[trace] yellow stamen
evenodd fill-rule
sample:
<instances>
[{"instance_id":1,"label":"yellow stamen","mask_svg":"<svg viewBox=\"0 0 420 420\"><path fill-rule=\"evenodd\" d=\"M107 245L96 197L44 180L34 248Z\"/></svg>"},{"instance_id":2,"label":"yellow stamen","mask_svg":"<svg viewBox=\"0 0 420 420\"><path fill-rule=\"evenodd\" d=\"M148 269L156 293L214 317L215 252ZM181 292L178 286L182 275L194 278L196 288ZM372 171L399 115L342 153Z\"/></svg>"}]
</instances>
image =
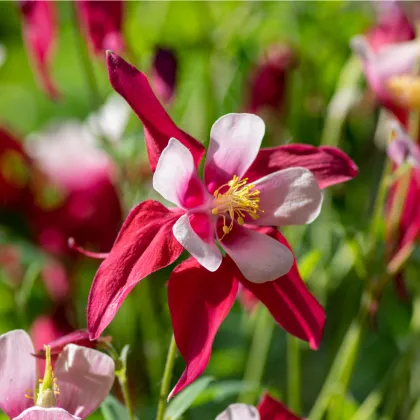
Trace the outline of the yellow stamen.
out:
<instances>
[{"instance_id":1,"label":"yellow stamen","mask_svg":"<svg viewBox=\"0 0 420 420\"><path fill-rule=\"evenodd\" d=\"M400 105L405 106L411 109L420 109L420 76L406 74L406 75L395 76L390 78L386 84L389 91L400 104Z\"/></svg>"},{"instance_id":2,"label":"yellow stamen","mask_svg":"<svg viewBox=\"0 0 420 420\"><path fill-rule=\"evenodd\" d=\"M60 394L58 385L52 368L51 357L51 347L46 345L45 348L46 360L46 364L44 376L43 380L40 381L38 394L36 400L36 405L45 408L49 408L57 406L57 396Z\"/></svg>"},{"instance_id":3,"label":"yellow stamen","mask_svg":"<svg viewBox=\"0 0 420 420\"><path fill-rule=\"evenodd\" d=\"M240 226L245 223L244 216L249 215L253 220L257 220L260 217L258 213L264 212L259 207L260 197L259 199L260 191L256 189L254 184L247 184L248 179L246 178L241 180L235 175L232 180L218 188L214 193L214 197L212 212L213 215L221 215L223 218L223 231L224 235L219 240L223 239L225 235L229 233L233 228L235 217ZM226 220L226 216L230 216L230 224L227 225ZM228 188L225 192L221 193L220 190Z\"/></svg>"}]
</instances>

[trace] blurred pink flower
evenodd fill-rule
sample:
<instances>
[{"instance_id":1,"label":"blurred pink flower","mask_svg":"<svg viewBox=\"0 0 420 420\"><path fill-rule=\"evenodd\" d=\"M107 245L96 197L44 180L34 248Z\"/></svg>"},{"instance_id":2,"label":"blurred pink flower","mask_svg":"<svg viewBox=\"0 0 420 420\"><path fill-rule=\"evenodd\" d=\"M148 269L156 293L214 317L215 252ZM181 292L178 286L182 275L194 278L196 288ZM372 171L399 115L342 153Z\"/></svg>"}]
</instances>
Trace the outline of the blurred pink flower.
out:
<instances>
[{"instance_id":1,"label":"blurred pink flower","mask_svg":"<svg viewBox=\"0 0 420 420\"><path fill-rule=\"evenodd\" d=\"M19 6L22 18L22 29L28 55L32 63L33 69L41 87L51 99L58 99L59 93L50 75L52 60L55 51L56 37L58 22L55 2L46 0L19 0Z\"/></svg>"},{"instance_id":2,"label":"blurred pink flower","mask_svg":"<svg viewBox=\"0 0 420 420\"><path fill-rule=\"evenodd\" d=\"M36 400L25 397L29 389L35 398L36 372L36 359L32 356L34 349L31 341L27 333L21 330L15 330L0 336L0 407L10 418L22 420L73 420L85 418L99 406L109 393L114 380L114 362L110 357L96 350L78 346L71 344L66 346L56 362L54 371L59 391L59 397L55 388L47 389L40 388ZM53 375L50 370L48 380L53 384ZM44 381L48 378L46 373Z\"/></svg>"},{"instance_id":3,"label":"blurred pink flower","mask_svg":"<svg viewBox=\"0 0 420 420\"><path fill-rule=\"evenodd\" d=\"M177 78L177 74L178 66L176 54L173 50L166 48L158 47L155 52L151 77L152 85L158 96L164 103L169 103L171 100L174 94Z\"/></svg>"},{"instance_id":4,"label":"blurred pink flower","mask_svg":"<svg viewBox=\"0 0 420 420\"><path fill-rule=\"evenodd\" d=\"M61 254L70 252L67 244L69 238L74 238L79 245L92 245L100 250L107 250L111 247L121 223L121 207L114 183L114 167L108 156L98 146L96 137L92 136L86 127L77 123L67 123L49 128L46 132L33 136L27 143L28 152L33 159L34 163L45 176L35 189L33 206L29 209L27 216L40 243L48 251Z\"/></svg>"},{"instance_id":5,"label":"blurred pink flower","mask_svg":"<svg viewBox=\"0 0 420 420\"><path fill-rule=\"evenodd\" d=\"M279 401L275 399L268 394L265 394L257 407L250 406L245 404L239 404L239 403L230 405L224 412L217 416L216 420L304 420L290 412L288 408Z\"/></svg>"},{"instance_id":6,"label":"blurred pink flower","mask_svg":"<svg viewBox=\"0 0 420 420\"><path fill-rule=\"evenodd\" d=\"M81 28L89 42L92 49L95 54L100 54L109 49L120 52L124 49L124 41L122 31L124 8L124 0L74 0L78 11Z\"/></svg>"},{"instance_id":7,"label":"blurred pink flower","mask_svg":"<svg viewBox=\"0 0 420 420\"><path fill-rule=\"evenodd\" d=\"M388 109L404 124L407 118L407 107L397 95L399 86L401 82L401 76L410 75L414 65L420 55L420 47L418 42L414 40L414 31L398 4L393 3L382 15L377 26L366 34L352 38L351 45L355 53L359 55L363 63L366 77L370 87L373 91L381 105Z\"/></svg>"},{"instance_id":8,"label":"blurred pink flower","mask_svg":"<svg viewBox=\"0 0 420 420\"><path fill-rule=\"evenodd\" d=\"M249 82L248 104L246 108L249 112L258 114L262 111L267 108L280 113L283 111L287 85L287 76L292 67L296 64L296 57L291 47L285 44L272 45L266 52L264 56L251 75Z\"/></svg>"},{"instance_id":9,"label":"blurred pink flower","mask_svg":"<svg viewBox=\"0 0 420 420\"><path fill-rule=\"evenodd\" d=\"M393 138L389 144L387 148L387 153L389 157L394 163L397 167L402 165L406 163L416 168L420 169L420 149L419 145L415 143L405 131L399 123L395 122L391 123L392 136Z\"/></svg>"}]
</instances>

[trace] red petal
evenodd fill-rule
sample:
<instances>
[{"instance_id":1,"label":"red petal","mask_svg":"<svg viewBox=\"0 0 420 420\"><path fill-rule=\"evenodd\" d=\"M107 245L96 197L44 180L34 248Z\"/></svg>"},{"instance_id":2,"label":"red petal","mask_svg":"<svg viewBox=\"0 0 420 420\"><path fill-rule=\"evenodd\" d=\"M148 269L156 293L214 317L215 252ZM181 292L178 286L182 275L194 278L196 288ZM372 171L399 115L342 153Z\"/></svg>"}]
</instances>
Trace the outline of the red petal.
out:
<instances>
[{"instance_id":1,"label":"red petal","mask_svg":"<svg viewBox=\"0 0 420 420\"><path fill-rule=\"evenodd\" d=\"M39 349L35 355L36 357L45 358L45 350L43 347L44 344L48 344L51 348L51 356L58 356L67 344L74 344L85 347L91 348L95 348L99 347L103 343L108 343L111 341L111 337L100 337L96 340L89 340L89 331L84 329L74 331L51 342L45 341L39 348Z\"/></svg>"},{"instance_id":2,"label":"red petal","mask_svg":"<svg viewBox=\"0 0 420 420\"><path fill-rule=\"evenodd\" d=\"M309 291L303 282L299 274L298 268L295 260L294 264L288 274L273 281L259 284L253 283L245 279L238 269L236 272L237 279L247 288L267 307L276 321L289 333L303 340L307 341L312 349L317 349L322 338L325 321L325 314L323 308ZM284 236L274 228L265 228L259 230L269 235L288 247L291 248Z\"/></svg>"},{"instance_id":3,"label":"red petal","mask_svg":"<svg viewBox=\"0 0 420 420\"><path fill-rule=\"evenodd\" d=\"M325 188L332 185L344 182L353 178L358 174L358 169L356 165L344 152L337 148L328 146L317 147L305 144L291 144L270 148L265 148L261 149L254 162L246 175L251 181L262 177L273 172L291 167L303 167L309 169L315 176L321 188Z\"/></svg>"},{"instance_id":4,"label":"red petal","mask_svg":"<svg viewBox=\"0 0 420 420\"><path fill-rule=\"evenodd\" d=\"M86 35L90 42L94 52L98 54L108 49L111 49L118 52L124 48L124 44L122 32L124 2L121 0L116 1L84 0L77 0L75 3L77 8L82 27Z\"/></svg>"},{"instance_id":5,"label":"red petal","mask_svg":"<svg viewBox=\"0 0 420 420\"><path fill-rule=\"evenodd\" d=\"M112 86L128 103L143 123L145 131L145 138L151 167L153 171L155 170L160 154L167 145L170 138L174 137L187 147L193 155L197 167L205 151L203 145L175 125L158 100L152 90L146 76L113 52L108 52L107 57L109 76Z\"/></svg>"},{"instance_id":6,"label":"red petal","mask_svg":"<svg viewBox=\"0 0 420 420\"><path fill-rule=\"evenodd\" d=\"M187 365L185 370L169 397L170 399L195 380L203 373L210 359L213 341L219 327L229 312L235 300L238 288L238 284L234 277L234 267L229 259L224 259L219 269L215 272L211 272L202 267L194 258L190 258L176 267L169 279L168 288L168 300L175 338L178 348Z\"/></svg>"},{"instance_id":7,"label":"red petal","mask_svg":"<svg viewBox=\"0 0 420 420\"><path fill-rule=\"evenodd\" d=\"M101 333L112 320L127 295L138 282L150 274L174 262L182 252L183 248L172 234L172 227L181 214L172 212L156 201L148 200L138 205L130 212L120 231L115 243L108 256L100 266L93 281L88 301L87 316L88 327L91 339L98 338Z\"/></svg>"},{"instance_id":8,"label":"red petal","mask_svg":"<svg viewBox=\"0 0 420 420\"><path fill-rule=\"evenodd\" d=\"M281 402L273 398L269 394L265 394L262 399L257 408L260 414L260 420L303 420L299 417L290 412Z\"/></svg>"},{"instance_id":9,"label":"red petal","mask_svg":"<svg viewBox=\"0 0 420 420\"><path fill-rule=\"evenodd\" d=\"M39 81L41 87L52 99L56 99L60 95L50 75L51 60L54 53L56 37L57 21L55 6L54 2L45 0L38 0L36 1L26 0L19 3L22 17L23 29L23 34L25 41L27 50L33 64L33 68Z\"/></svg>"}]
</instances>

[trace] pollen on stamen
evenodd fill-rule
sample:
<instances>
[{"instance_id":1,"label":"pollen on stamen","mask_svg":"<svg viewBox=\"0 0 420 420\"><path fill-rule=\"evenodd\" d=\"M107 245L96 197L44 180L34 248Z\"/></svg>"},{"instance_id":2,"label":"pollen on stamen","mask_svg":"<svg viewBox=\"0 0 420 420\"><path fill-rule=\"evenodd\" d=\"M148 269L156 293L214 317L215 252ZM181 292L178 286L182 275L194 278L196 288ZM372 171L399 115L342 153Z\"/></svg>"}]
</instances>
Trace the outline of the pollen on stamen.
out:
<instances>
[{"instance_id":1,"label":"pollen on stamen","mask_svg":"<svg viewBox=\"0 0 420 420\"><path fill-rule=\"evenodd\" d=\"M213 215L218 215L219 211L218 212L218 208L213 208L211 211Z\"/></svg>"}]
</instances>

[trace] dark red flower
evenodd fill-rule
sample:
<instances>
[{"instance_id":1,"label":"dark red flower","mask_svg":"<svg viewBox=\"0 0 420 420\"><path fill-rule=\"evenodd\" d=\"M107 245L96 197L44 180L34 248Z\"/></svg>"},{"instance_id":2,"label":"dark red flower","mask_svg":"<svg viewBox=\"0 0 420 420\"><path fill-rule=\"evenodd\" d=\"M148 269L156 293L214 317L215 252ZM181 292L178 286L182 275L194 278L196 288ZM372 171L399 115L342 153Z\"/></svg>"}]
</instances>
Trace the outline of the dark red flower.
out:
<instances>
[{"instance_id":1,"label":"dark red flower","mask_svg":"<svg viewBox=\"0 0 420 420\"><path fill-rule=\"evenodd\" d=\"M124 97L145 125L146 141L152 170L158 169L154 179L156 187L169 185L173 177L158 168L169 155L169 146L182 151L183 158L187 156L188 166L180 166L172 160L172 166L185 168L184 182L181 190L164 190L184 209L173 211L154 201L147 201L136 206L128 216L110 253L97 272L90 293L88 307L88 328L92 338L97 338L113 318L126 296L137 283L151 273L174 262L183 250L173 231L175 223L179 227L179 221L185 219L185 208L194 209L200 202L204 188L194 174L204 152L203 146L175 125L154 95L144 75L113 53L108 53L108 63L111 83L116 91ZM168 298L177 344L188 366L171 396L175 394L197 378L204 371L209 359L213 340L219 326L229 311L236 296L239 283L245 285L266 305L278 323L291 333L309 342L312 348L316 348L321 338L324 322L324 311L306 288L299 276L294 258L291 259L292 270L280 278L273 277L267 282L251 283L229 257L225 257L212 267L213 272L207 270L193 257L179 265L171 275L168 287ZM292 148L281 146L267 150L263 149L255 156L247 157L249 163L245 164L243 160L232 161L239 173L248 176L248 169L254 157L256 162L249 172L249 176L262 177L273 172L293 166L308 166L321 186L331 185L354 177L357 172L356 166L345 154L333 148L321 149L310 147ZM196 213L191 219L192 229L189 243L201 234L210 238L208 242L194 242L201 246L194 249L188 248L198 259L203 260L212 246L213 232L203 220L207 216ZM274 228L240 227L235 226L239 233L249 231L252 237L263 237L274 247L290 252L286 240ZM212 190L230 179L230 175L217 166L219 157L215 155L206 167L206 180ZM226 126L233 132L239 120L248 122L261 135L261 123L252 116L241 118L231 115L218 121L220 125L231 120L236 124ZM234 249L230 232L223 240L222 246L229 248L228 254ZM238 150L233 149L230 156L237 158L241 137L244 142L251 139L239 136L231 141L238 141ZM212 131L212 142L217 141L220 132ZM213 177L218 177L218 185L212 185ZM249 251L244 249L239 260ZM245 214L246 223L253 223ZM255 274L248 271L246 275L251 277ZM234 253L232 258L238 259L238 254ZM169 141L172 136L178 140Z\"/></svg>"},{"instance_id":2,"label":"dark red flower","mask_svg":"<svg viewBox=\"0 0 420 420\"><path fill-rule=\"evenodd\" d=\"M249 80L249 95L248 104L246 108L249 112L257 114L265 108L280 112L283 110L286 93L286 87L287 75L290 70L296 63L296 59L293 50L287 45L272 45L266 52L263 58L254 71Z\"/></svg>"},{"instance_id":3,"label":"dark red flower","mask_svg":"<svg viewBox=\"0 0 420 420\"><path fill-rule=\"evenodd\" d=\"M32 63L34 71L41 87L45 92L49 96L53 99L58 99L59 93L51 76L51 64L54 53L56 41L57 23L57 15L54 2L46 0L22 0L18 2L22 18L22 29L28 55Z\"/></svg>"},{"instance_id":4,"label":"dark red flower","mask_svg":"<svg viewBox=\"0 0 420 420\"><path fill-rule=\"evenodd\" d=\"M174 94L177 78L178 61L175 53L172 49L159 47L155 51L151 76L152 85L158 96L164 103L168 103L171 101Z\"/></svg>"}]
</instances>

